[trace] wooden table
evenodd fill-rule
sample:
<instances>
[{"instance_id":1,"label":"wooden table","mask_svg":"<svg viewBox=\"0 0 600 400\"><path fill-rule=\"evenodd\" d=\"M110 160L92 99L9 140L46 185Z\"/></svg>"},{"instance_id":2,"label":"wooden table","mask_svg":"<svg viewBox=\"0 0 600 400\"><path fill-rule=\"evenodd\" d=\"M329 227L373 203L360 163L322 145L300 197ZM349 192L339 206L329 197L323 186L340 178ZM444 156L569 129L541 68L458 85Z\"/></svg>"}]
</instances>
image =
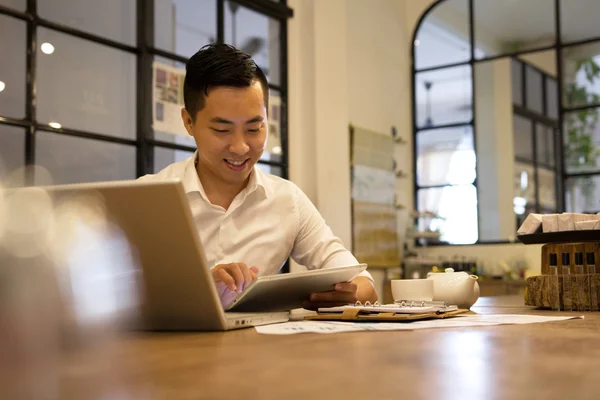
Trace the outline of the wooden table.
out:
<instances>
[{"instance_id":1,"label":"wooden table","mask_svg":"<svg viewBox=\"0 0 600 400\"><path fill-rule=\"evenodd\" d=\"M600 399L600 313L585 313L585 319L539 324L409 331L273 336L257 334L253 328L222 333L163 333L130 336L108 341L96 350L72 355L63 366L61 399L201 399L555 399ZM524 307L522 296L481 298L473 310L479 313L507 313L555 315L581 314L534 310Z\"/></svg>"}]
</instances>

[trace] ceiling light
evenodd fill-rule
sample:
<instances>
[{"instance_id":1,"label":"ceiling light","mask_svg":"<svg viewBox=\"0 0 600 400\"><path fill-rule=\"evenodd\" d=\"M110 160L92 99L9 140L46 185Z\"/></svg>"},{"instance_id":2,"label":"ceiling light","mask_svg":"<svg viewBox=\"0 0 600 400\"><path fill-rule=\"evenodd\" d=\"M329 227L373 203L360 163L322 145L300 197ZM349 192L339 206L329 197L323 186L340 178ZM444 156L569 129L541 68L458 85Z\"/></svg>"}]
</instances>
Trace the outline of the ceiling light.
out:
<instances>
[{"instance_id":1,"label":"ceiling light","mask_svg":"<svg viewBox=\"0 0 600 400\"><path fill-rule=\"evenodd\" d=\"M4 82L2 81L0 81L0 92L2 92L5 88L6 86Z\"/></svg>"},{"instance_id":2,"label":"ceiling light","mask_svg":"<svg viewBox=\"0 0 600 400\"><path fill-rule=\"evenodd\" d=\"M56 129L61 129L62 127L62 125L60 123L56 122L50 122L48 125L53 128Z\"/></svg>"},{"instance_id":3,"label":"ceiling light","mask_svg":"<svg viewBox=\"0 0 600 400\"><path fill-rule=\"evenodd\" d=\"M282 150L280 146L274 146L272 149L272 153L278 155L280 155L282 152Z\"/></svg>"},{"instance_id":4,"label":"ceiling light","mask_svg":"<svg viewBox=\"0 0 600 400\"><path fill-rule=\"evenodd\" d=\"M47 42L46 42L41 45L41 49L43 53L48 54L48 55L53 53L55 49L53 45Z\"/></svg>"},{"instance_id":5,"label":"ceiling light","mask_svg":"<svg viewBox=\"0 0 600 400\"><path fill-rule=\"evenodd\" d=\"M417 38L414 42L415 47L416 46L419 46L420 42L419 38L418 40Z\"/></svg>"}]
</instances>

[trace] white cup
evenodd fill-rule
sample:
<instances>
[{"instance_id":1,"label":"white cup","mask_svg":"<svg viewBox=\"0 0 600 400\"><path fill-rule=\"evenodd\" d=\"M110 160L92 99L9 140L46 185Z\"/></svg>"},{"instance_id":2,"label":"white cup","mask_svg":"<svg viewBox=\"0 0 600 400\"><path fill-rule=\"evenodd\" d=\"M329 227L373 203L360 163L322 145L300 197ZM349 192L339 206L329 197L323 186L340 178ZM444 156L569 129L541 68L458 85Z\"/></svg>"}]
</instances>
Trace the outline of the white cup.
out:
<instances>
[{"instance_id":1,"label":"white cup","mask_svg":"<svg viewBox=\"0 0 600 400\"><path fill-rule=\"evenodd\" d=\"M394 301L407 300L433 301L433 280L429 279L403 279L401 280L391 280L391 286L392 296Z\"/></svg>"}]
</instances>

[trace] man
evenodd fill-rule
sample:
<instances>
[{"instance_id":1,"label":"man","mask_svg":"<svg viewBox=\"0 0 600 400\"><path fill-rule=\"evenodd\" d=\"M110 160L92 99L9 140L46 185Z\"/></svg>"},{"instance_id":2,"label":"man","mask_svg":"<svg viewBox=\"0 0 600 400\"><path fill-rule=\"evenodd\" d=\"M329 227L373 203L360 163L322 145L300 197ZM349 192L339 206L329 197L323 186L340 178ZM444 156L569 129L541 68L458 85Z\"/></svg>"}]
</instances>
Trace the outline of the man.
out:
<instances>
[{"instance_id":1,"label":"man","mask_svg":"<svg viewBox=\"0 0 600 400\"><path fill-rule=\"evenodd\" d=\"M145 175L141 180L178 178L182 180L214 280L223 303L227 304L257 276L277 273L290 255L296 261L310 269L358 264L357 260L334 235L307 196L293 183L272 175L264 174L255 165L263 153L267 138L268 85L265 75L249 56L228 45L217 44L204 47L187 62L184 86L184 107L180 113L187 132L194 137L198 149L192 158L170 165L155 175ZM304 306L310 308L376 300L377 296L369 273L364 272L351 282L337 284L331 291L312 294Z\"/></svg>"}]
</instances>

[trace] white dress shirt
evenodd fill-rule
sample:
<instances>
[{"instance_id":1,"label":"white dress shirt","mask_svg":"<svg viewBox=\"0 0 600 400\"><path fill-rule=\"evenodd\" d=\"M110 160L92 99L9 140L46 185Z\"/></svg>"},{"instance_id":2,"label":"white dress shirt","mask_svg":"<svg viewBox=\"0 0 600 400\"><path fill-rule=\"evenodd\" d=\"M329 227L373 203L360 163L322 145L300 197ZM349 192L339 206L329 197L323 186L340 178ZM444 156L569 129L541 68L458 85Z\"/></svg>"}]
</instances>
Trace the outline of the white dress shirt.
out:
<instances>
[{"instance_id":1,"label":"white dress shirt","mask_svg":"<svg viewBox=\"0 0 600 400\"><path fill-rule=\"evenodd\" d=\"M263 172L255 166L251 172L248 185L235 198L227 210L220 206L211 204L202 186L195 168L196 152L191 158L170 165L156 174L143 176L138 180L156 180L178 178L182 181L206 256L210 269L222 263L243 262L250 267L255 266L259 268L259 275L267 275L276 274L290 256L298 263L310 269L324 268L358 264L357 260L343 245L340 239L334 235L316 208L300 188L290 181ZM370 274L365 271L361 275L371 278Z\"/></svg>"}]
</instances>

